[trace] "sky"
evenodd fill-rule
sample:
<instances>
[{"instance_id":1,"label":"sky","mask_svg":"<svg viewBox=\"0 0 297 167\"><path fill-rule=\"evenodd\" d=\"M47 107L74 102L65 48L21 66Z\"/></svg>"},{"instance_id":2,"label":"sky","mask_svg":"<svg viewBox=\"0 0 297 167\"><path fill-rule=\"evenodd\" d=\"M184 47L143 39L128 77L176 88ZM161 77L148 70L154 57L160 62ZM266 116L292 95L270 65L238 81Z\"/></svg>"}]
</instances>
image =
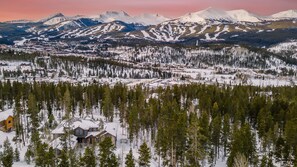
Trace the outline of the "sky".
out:
<instances>
[{"instance_id":1,"label":"sky","mask_svg":"<svg viewBox=\"0 0 297 167\"><path fill-rule=\"evenodd\" d=\"M278 12L291 9L297 9L297 0L0 0L0 21L16 20L21 19L37 20L39 19L55 13L62 13L69 16L80 15L96 15L106 11L124 11L131 15L136 15L144 13L157 13L172 18L183 15L190 12L194 12L211 7L225 10L240 9L244 9L262 15L269 15Z\"/></svg>"}]
</instances>

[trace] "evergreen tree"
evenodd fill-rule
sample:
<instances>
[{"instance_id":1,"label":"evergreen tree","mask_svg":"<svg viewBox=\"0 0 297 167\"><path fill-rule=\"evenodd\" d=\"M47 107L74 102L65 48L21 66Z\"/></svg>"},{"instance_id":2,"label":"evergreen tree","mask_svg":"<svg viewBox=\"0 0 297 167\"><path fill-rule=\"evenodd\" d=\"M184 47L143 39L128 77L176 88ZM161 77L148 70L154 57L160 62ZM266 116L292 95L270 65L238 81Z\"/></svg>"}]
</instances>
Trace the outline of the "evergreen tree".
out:
<instances>
[{"instance_id":1,"label":"evergreen tree","mask_svg":"<svg viewBox=\"0 0 297 167\"><path fill-rule=\"evenodd\" d=\"M45 167L47 162L46 159L46 155L47 145L44 143L41 144L40 142L37 147L37 153L35 157L35 163L37 167Z\"/></svg>"},{"instance_id":2,"label":"evergreen tree","mask_svg":"<svg viewBox=\"0 0 297 167\"><path fill-rule=\"evenodd\" d=\"M229 114L225 114L223 122L222 135L222 142L224 150L224 157L228 156L227 155L227 148L229 143L230 135L231 131L230 133L231 128L230 127L230 118Z\"/></svg>"},{"instance_id":3,"label":"evergreen tree","mask_svg":"<svg viewBox=\"0 0 297 167\"><path fill-rule=\"evenodd\" d=\"M149 167L150 165L151 154L149 149L145 141L140 147L139 152L138 150L139 154L139 160L138 158L139 166L142 167Z\"/></svg>"},{"instance_id":4,"label":"evergreen tree","mask_svg":"<svg viewBox=\"0 0 297 167\"><path fill-rule=\"evenodd\" d=\"M27 164L30 164L31 163L31 159L33 155L33 153L30 147L28 147L27 152L26 150L25 157L24 158Z\"/></svg>"},{"instance_id":5,"label":"evergreen tree","mask_svg":"<svg viewBox=\"0 0 297 167\"><path fill-rule=\"evenodd\" d=\"M46 162L47 166L51 166L55 167L56 165L55 159L56 160L54 149L51 147L50 147L46 155Z\"/></svg>"},{"instance_id":6,"label":"evergreen tree","mask_svg":"<svg viewBox=\"0 0 297 167\"><path fill-rule=\"evenodd\" d=\"M69 159L67 155L67 151L63 149L61 152L60 157L59 155L59 160L58 167L69 167L70 166L69 161Z\"/></svg>"},{"instance_id":7,"label":"evergreen tree","mask_svg":"<svg viewBox=\"0 0 297 167\"><path fill-rule=\"evenodd\" d=\"M113 107L111 99L110 90L111 89L107 86L105 86L103 100L102 104L103 114L106 118L108 121L112 122L113 120Z\"/></svg>"},{"instance_id":8,"label":"evergreen tree","mask_svg":"<svg viewBox=\"0 0 297 167\"><path fill-rule=\"evenodd\" d=\"M0 154L0 161L3 166L4 167L12 167L13 163L14 153L13 154L13 149L8 139L8 137L4 142L3 147L4 147L2 152Z\"/></svg>"},{"instance_id":9,"label":"evergreen tree","mask_svg":"<svg viewBox=\"0 0 297 167\"><path fill-rule=\"evenodd\" d=\"M216 160L219 155L219 151L221 135L221 116L219 116L219 115L215 117L211 123L211 141L214 148L213 152L214 158L214 160L215 158Z\"/></svg>"},{"instance_id":10,"label":"evergreen tree","mask_svg":"<svg viewBox=\"0 0 297 167\"><path fill-rule=\"evenodd\" d=\"M189 139L187 148L186 157L188 161L189 165L194 166L200 166L199 161L205 158L205 150L201 142L205 140L205 135L204 137L201 133L201 128L199 125L198 119L196 115L195 114L191 114L190 117L190 123L187 131L188 141Z\"/></svg>"},{"instance_id":11,"label":"evergreen tree","mask_svg":"<svg viewBox=\"0 0 297 167\"><path fill-rule=\"evenodd\" d=\"M246 124L244 126L238 130L235 131L234 134L233 140L231 144L231 151L227 161L228 165L229 166L233 166L237 155L241 155L248 159L249 164L257 165L257 160L255 144L255 138L253 134L251 132L250 126Z\"/></svg>"},{"instance_id":12,"label":"evergreen tree","mask_svg":"<svg viewBox=\"0 0 297 167\"><path fill-rule=\"evenodd\" d=\"M83 156L81 160L85 167L96 167L96 157L94 153L94 150L90 149L92 148L87 147L85 150L84 156Z\"/></svg>"},{"instance_id":13,"label":"evergreen tree","mask_svg":"<svg viewBox=\"0 0 297 167\"><path fill-rule=\"evenodd\" d=\"M71 112L72 114L71 103L71 98L69 89L68 86L64 94L63 99L64 107L65 115L66 119L69 119L70 117Z\"/></svg>"},{"instance_id":14,"label":"evergreen tree","mask_svg":"<svg viewBox=\"0 0 297 167\"><path fill-rule=\"evenodd\" d=\"M129 152L126 156L125 163L126 167L135 167L135 164L133 156L132 150L131 148Z\"/></svg>"},{"instance_id":15,"label":"evergreen tree","mask_svg":"<svg viewBox=\"0 0 297 167\"><path fill-rule=\"evenodd\" d=\"M85 161L83 156L82 156L81 152L79 152L78 159L79 160L78 164L81 166L85 166L85 162L83 161Z\"/></svg>"},{"instance_id":16,"label":"evergreen tree","mask_svg":"<svg viewBox=\"0 0 297 167\"><path fill-rule=\"evenodd\" d=\"M74 149L70 149L69 151L68 149L69 161L69 165L72 167L79 167L79 161L77 159L77 155Z\"/></svg>"},{"instance_id":17,"label":"evergreen tree","mask_svg":"<svg viewBox=\"0 0 297 167\"><path fill-rule=\"evenodd\" d=\"M115 146L114 146L110 137L105 137L103 141L99 143L99 146L100 150L99 155L100 167L110 167L108 166L117 167L119 165L118 162L118 161L114 153L112 152L115 150Z\"/></svg>"},{"instance_id":18,"label":"evergreen tree","mask_svg":"<svg viewBox=\"0 0 297 167\"><path fill-rule=\"evenodd\" d=\"M14 155L14 160L15 162L19 162L20 160L20 153L18 149L19 148L15 148Z\"/></svg>"},{"instance_id":19,"label":"evergreen tree","mask_svg":"<svg viewBox=\"0 0 297 167\"><path fill-rule=\"evenodd\" d=\"M28 98L28 111L30 115L31 123L32 127L31 128L32 130L31 139L33 146L33 150L34 154L37 154L37 147L40 141L38 128L39 124L39 120L38 116L39 110L37 104L37 102L35 96L31 93Z\"/></svg>"}]
</instances>

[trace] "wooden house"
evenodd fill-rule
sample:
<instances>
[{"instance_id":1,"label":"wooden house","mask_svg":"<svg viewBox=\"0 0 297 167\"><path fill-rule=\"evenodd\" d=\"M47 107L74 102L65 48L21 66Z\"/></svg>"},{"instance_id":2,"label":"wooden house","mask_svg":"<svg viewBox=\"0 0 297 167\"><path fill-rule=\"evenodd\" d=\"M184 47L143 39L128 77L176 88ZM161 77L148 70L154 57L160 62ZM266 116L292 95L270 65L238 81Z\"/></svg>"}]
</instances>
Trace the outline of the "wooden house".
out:
<instances>
[{"instance_id":1,"label":"wooden house","mask_svg":"<svg viewBox=\"0 0 297 167\"><path fill-rule=\"evenodd\" d=\"M3 112L0 112L0 130L5 132L9 132L13 130L14 120L13 114L13 110L11 109L7 110Z\"/></svg>"},{"instance_id":2,"label":"wooden house","mask_svg":"<svg viewBox=\"0 0 297 167\"><path fill-rule=\"evenodd\" d=\"M110 139L111 137L111 140L114 146L116 146L116 140L117 140L115 135L111 133L106 131L107 130L104 130L100 132L97 136L98 142L100 142L104 140L104 139L109 137Z\"/></svg>"},{"instance_id":3,"label":"wooden house","mask_svg":"<svg viewBox=\"0 0 297 167\"><path fill-rule=\"evenodd\" d=\"M64 135L66 131L70 131L71 133L72 139L76 138L75 139L74 145L72 145L73 148L78 147L76 146L83 147L91 144L95 144L100 142L107 137L111 137L112 142L116 147L116 140L117 142L115 130L114 127L116 126L112 124L110 124L112 126L108 126L109 124L104 128L101 129L97 120L97 122L89 118L81 119L83 118L73 118L70 120L66 121L66 120L61 122L61 124L56 127L52 132L54 145L52 145L53 147L58 149L59 143L59 139Z\"/></svg>"}]
</instances>

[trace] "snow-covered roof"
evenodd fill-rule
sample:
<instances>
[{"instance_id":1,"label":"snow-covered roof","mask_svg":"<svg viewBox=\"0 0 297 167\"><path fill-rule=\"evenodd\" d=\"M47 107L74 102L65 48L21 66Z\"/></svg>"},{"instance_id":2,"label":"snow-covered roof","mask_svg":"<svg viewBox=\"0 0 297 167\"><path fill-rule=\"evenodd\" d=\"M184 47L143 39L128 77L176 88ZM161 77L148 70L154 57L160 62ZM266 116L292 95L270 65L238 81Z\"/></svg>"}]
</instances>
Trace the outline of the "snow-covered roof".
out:
<instances>
[{"instance_id":1,"label":"snow-covered roof","mask_svg":"<svg viewBox=\"0 0 297 167\"><path fill-rule=\"evenodd\" d=\"M7 110L6 110L2 112L0 112L0 121L6 120L9 116L13 116L13 109L9 109Z\"/></svg>"},{"instance_id":2,"label":"snow-covered roof","mask_svg":"<svg viewBox=\"0 0 297 167\"><path fill-rule=\"evenodd\" d=\"M111 135L116 136L118 127L118 124L116 123L108 123L104 126L106 127L104 128L106 132L110 133Z\"/></svg>"},{"instance_id":3,"label":"snow-covered roof","mask_svg":"<svg viewBox=\"0 0 297 167\"><path fill-rule=\"evenodd\" d=\"M87 136L85 137L87 138L91 136L98 136L101 132L102 134L102 131L99 131L95 132L89 132Z\"/></svg>"},{"instance_id":4,"label":"snow-covered roof","mask_svg":"<svg viewBox=\"0 0 297 167\"><path fill-rule=\"evenodd\" d=\"M54 134L64 134L64 127L68 127L69 126L72 130L77 128L79 127L85 130L89 130L91 128L99 128L99 124L93 120L89 119L73 118L69 120L70 121L65 120L60 123L52 132Z\"/></svg>"},{"instance_id":5,"label":"snow-covered roof","mask_svg":"<svg viewBox=\"0 0 297 167\"><path fill-rule=\"evenodd\" d=\"M63 148L63 142L61 141L61 137L57 138L50 143L50 146L54 148L55 149L57 149L62 150ZM76 146L77 142L77 137L73 135L70 135L70 145L67 139L67 145L68 143L67 147L74 148Z\"/></svg>"}]
</instances>

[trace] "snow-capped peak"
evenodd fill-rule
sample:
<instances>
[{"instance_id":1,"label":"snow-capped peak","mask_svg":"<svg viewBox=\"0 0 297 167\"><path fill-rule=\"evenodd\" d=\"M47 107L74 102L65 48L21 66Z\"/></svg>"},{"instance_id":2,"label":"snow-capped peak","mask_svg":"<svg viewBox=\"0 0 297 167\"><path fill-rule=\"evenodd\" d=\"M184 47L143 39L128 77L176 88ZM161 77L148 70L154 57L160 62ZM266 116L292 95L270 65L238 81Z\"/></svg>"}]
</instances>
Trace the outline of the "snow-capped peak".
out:
<instances>
[{"instance_id":1,"label":"snow-capped peak","mask_svg":"<svg viewBox=\"0 0 297 167\"><path fill-rule=\"evenodd\" d=\"M288 10L286 11L280 12L272 15L273 18L280 19L291 19L296 18L297 20L297 10Z\"/></svg>"},{"instance_id":2,"label":"snow-capped peak","mask_svg":"<svg viewBox=\"0 0 297 167\"><path fill-rule=\"evenodd\" d=\"M40 20L37 22L41 22L46 25L54 25L64 21L66 21L67 18L61 13L57 13L55 14L50 16L46 18Z\"/></svg>"},{"instance_id":3,"label":"snow-capped peak","mask_svg":"<svg viewBox=\"0 0 297 167\"><path fill-rule=\"evenodd\" d=\"M158 24L165 21L169 20L169 19L163 16L156 14L144 14L137 16L131 16L125 12L121 11L120 12L114 11L108 11L101 14L97 17L92 17L93 19L106 23L114 21L121 21L127 23L136 23L144 25L153 25Z\"/></svg>"},{"instance_id":4,"label":"snow-capped peak","mask_svg":"<svg viewBox=\"0 0 297 167\"><path fill-rule=\"evenodd\" d=\"M134 22L141 23L139 24L146 25L154 25L159 24L166 21L170 20L170 19L158 14L143 14L141 15L140 15L133 17Z\"/></svg>"},{"instance_id":5,"label":"snow-capped peak","mask_svg":"<svg viewBox=\"0 0 297 167\"><path fill-rule=\"evenodd\" d=\"M186 15L179 18L178 21L183 22L192 22L205 23L208 21L219 21L238 22L259 22L263 20L264 18L265 17L256 16L258 15L249 12L245 10L238 10L226 11L218 9L211 8L207 8L207 9L193 13L190 13Z\"/></svg>"},{"instance_id":6,"label":"snow-capped peak","mask_svg":"<svg viewBox=\"0 0 297 167\"><path fill-rule=\"evenodd\" d=\"M54 14L53 14L49 16L38 21L39 22L45 22L56 17L66 17L61 13L56 13Z\"/></svg>"},{"instance_id":7,"label":"snow-capped peak","mask_svg":"<svg viewBox=\"0 0 297 167\"><path fill-rule=\"evenodd\" d=\"M182 17L178 18L178 21L183 22L192 22L205 23L206 21L215 20L228 21L232 21L232 19L225 11L217 9L211 8L207 8L207 9L200 11L192 13L189 13Z\"/></svg>"},{"instance_id":8,"label":"snow-capped peak","mask_svg":"<svg viewBox=\"0 0 297 167\"><path fill-rule=\"evenodd\" d=\"M227 11L228 15L234 20L232 21L243 22L260 22L265 18L260 16L259 16L255 14L254 14L242 9L238 9L240 10L235 10Z\"/></svg>"}]
</instances>

